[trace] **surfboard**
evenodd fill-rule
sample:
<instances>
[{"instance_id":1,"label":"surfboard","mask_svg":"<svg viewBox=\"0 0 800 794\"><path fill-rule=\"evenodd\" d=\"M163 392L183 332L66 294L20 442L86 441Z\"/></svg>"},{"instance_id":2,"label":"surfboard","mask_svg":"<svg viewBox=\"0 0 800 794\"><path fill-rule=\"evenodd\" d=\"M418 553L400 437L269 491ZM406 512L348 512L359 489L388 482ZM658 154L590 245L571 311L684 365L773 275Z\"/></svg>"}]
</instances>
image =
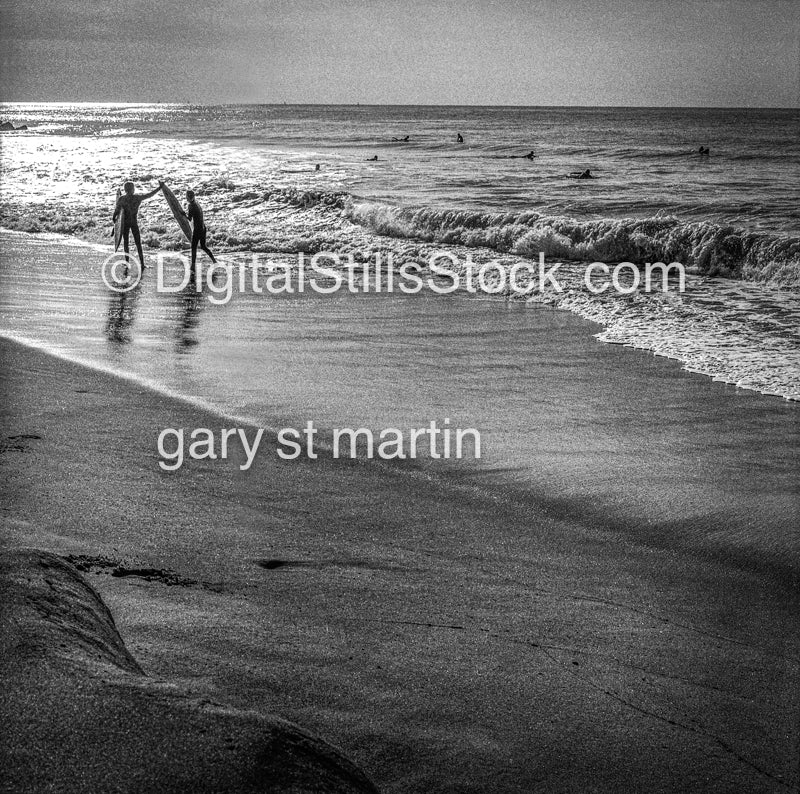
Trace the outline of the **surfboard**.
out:
<instances>
[{"instance_id":1,"label":"surfboard","mask_svg":"<svg viewBox=\"0 0 800 794\"><path fill-rule=\"evenodd\" d=\"M163 193L174 216L180 227L189 241L191 241L193 232L192 225L184 213L180 203L171 190L165 184L163 187Z\"/></svg>"},{"instance_id":2,"label":"surfboard","mask_svg":"<svg viewBox=\"0 0 800 794\"><path fill-rule=\"evenodd\" d=\"M114 250L117 251L122 240L124 224L125 209L124 208L120 210L114 225ZM115 206L122 194L120 189L118 187L116 194Z\"/></svg>"}]
</instances>

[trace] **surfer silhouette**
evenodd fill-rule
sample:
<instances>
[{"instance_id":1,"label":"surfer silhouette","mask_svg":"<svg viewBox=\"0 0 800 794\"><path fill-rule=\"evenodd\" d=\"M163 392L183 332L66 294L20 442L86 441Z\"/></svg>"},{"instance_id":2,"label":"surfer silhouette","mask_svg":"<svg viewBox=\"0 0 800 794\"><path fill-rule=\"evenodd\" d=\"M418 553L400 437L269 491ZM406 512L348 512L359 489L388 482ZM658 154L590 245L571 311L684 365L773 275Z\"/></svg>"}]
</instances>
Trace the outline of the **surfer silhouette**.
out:
<instances>
[{"instance_id":1,"label":"surfer silhouette","mask_svg":"<svg viewBox=\"0 0 800 794\"><path fill-rule=\"evenodd\" d=\"M463 143L464 141L464 140L463 136L459 133L457 135L457 143Z\"/></svg>"},{"instance_id":2,"label":"surfer silhouette","mask_svg":"<svg viewBox=\"0 0 800 794\"><path fill-rule=\"evenodd\" d=\"M116 222L119 213L124 211L123 220L123 245L126 258L129 253L129 234L132 232L141 266L145 268L140 231L138 225L138 211L142 202L152 197L161 190L163 183L159 181L159 186L148 193L136 194L133 182L128 181L123 184L124 193L117 201L111 222Z\"/></svg>"},{"instance_id":3,"label":"surfer silhouette","mask_svg":"<svg viewBox=\"0 0 800 794\"><path fill-rule=\"evenodd\" d=\"M187 211L184 213L188 219L193 222L193 232L191 242L191 267L195 267L197 251L198 246L207 254L213 263L216 263L216 259L207 246L206 241L207 229L205 225L203 212L200 206L196 201L194 192L188 189L186 193L187 205Z\"/></svg>"}]
</instances>

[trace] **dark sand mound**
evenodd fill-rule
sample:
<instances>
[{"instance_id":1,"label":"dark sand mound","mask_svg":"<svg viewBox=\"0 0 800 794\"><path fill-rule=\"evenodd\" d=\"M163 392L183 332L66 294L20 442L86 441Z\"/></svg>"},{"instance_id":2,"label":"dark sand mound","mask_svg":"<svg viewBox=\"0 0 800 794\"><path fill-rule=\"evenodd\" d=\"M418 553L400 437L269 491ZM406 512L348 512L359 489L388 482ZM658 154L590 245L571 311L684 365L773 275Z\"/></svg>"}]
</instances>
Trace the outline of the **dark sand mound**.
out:
<instances>
[{"instance_id":1,"label":"dark sand mound","mask_svg":"<svg viewBox=\"0 0 800 794\"><path fill-rule=\"evenodd\" d=\"M2 789L11 791L112 792L375 792L367 777L331 747L284 720L240 711L193 697L175 687L148 679L128 652L103 601L74 568L59 557L42 551L26 550L0 554L0 670L2 674L0 764L4 770Z\"/></svg>"}]
</instances>

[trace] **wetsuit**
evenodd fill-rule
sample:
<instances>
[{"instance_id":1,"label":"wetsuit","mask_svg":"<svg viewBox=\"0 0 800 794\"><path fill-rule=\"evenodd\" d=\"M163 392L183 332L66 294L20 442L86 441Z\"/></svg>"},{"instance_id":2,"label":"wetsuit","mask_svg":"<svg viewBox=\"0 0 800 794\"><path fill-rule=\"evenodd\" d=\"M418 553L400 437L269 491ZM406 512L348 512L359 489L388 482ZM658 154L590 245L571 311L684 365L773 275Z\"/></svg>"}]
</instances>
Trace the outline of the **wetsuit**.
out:
<instances>
[{"instance_id":1,"label":"wetsuit","mask_svg":"<svg viewBox=\"0 0 800 794\"><path fill-rule=\"evenodd\" d=\"M152 197L160 190L160 186L151 192L144 194L123 194L117 201L113 215L112 221L115 222L120 211L125 210L123 226L123 245L125 254L129 254L129 234L132 232L140 262L144 268L144 261L140 231L138 225L138 210L143 201Z\"/></svg>"},{"instance_id":2,"label":"wetsuit","mask_svg":"<svg viewBox=\"0 0 800 794\"><path fill-rule=\"evenodd\" d=\"M206 245L206 235L207 231L204 222L204 218L202 210L196 200L192 199L187 206L187 216L189 220L193 222L193 233L191 243L192 256L191 261L193 268L195 264L198 245L208 256L212 262L217 262L212 253Z\"/></svg>"}]
</instances>

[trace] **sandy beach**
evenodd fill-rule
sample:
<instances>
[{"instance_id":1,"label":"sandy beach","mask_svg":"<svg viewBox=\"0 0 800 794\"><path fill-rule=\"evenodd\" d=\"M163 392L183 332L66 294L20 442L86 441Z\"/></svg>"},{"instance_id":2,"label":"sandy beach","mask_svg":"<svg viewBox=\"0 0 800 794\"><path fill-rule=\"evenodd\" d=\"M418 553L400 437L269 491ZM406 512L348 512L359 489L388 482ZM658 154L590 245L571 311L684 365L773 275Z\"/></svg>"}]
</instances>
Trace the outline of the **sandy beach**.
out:
<instances>
[{"instance_id":1,"label":"sandy beach","mask_svg":"<svg viewBox=\"0 0 800 794\"><path fill-rule=\"evenodd\" d=\"M37 548L70 558L107 604L126 647L147 675L220 703L290 720L341 750L384 791L791 791L798 785L798 606L795 560L780 569L744 559L638 542L629 534L594 528L543 510L471 494L437 477L420 478L374 466L326 460L284 462L264 455L245 473L235 463L188 463L175 475L158 470L154 427L225 427L224 420L148 389L3 340L3 533L5 546ZM759 493L754 486L752 517L758 521Z\"/></svg>"}]
</instances>

